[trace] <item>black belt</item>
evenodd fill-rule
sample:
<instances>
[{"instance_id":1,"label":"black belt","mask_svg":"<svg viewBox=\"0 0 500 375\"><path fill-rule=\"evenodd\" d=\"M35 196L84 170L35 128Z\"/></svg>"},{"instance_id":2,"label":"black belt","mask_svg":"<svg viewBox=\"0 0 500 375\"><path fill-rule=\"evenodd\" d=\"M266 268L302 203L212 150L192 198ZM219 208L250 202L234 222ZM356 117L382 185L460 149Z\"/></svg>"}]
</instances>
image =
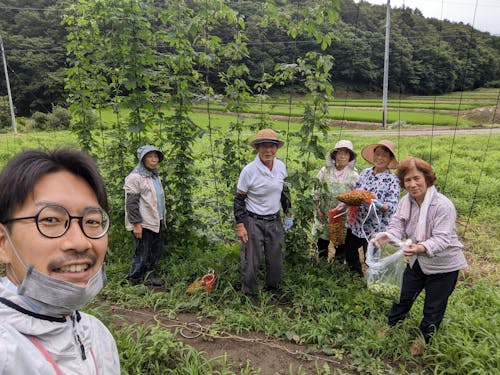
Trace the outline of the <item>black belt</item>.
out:
<instances>
[{"instance_id":1,"label":"black belt","mask_svg":"<svg viewBox=\"0 0 500 375\"><path fill-rule=\"evenodd\" d=\"M260 220L269 221L273 221L278 220L280 219L280 215L279 212L274 214L268 215L259 215L249 211L247 211L248 215L249 216L256 219Z\"/></svg>"}]
</instances>

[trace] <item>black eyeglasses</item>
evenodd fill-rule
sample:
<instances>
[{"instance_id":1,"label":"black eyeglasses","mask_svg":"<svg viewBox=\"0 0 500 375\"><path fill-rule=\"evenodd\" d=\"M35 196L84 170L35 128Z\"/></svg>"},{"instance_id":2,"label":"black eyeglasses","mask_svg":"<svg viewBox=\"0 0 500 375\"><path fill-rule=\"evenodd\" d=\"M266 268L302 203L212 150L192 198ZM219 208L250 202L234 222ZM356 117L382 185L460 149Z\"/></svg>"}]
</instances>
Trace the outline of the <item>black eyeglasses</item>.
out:
<instances>
[{"instance_id":1,"label":"black eyeglasses","mask_svg":"<svg viewBox=\"0 0 500 375\"><path fill-rule=\"evenodd\" d=\"M49 205L44 207L34 216L21 217L4 220L5 223L22 220L34 219L38 230L44 236L50 238L57 238L63 236L68 230L73 219L78 219L79 226L86 237L93 239L98 239L104 236L107 232L109 228L109 215L101 208L88 208L84 211L83 216L74 216L70 215L66 208L58 205Z\"/></svg>"}]
</instances>

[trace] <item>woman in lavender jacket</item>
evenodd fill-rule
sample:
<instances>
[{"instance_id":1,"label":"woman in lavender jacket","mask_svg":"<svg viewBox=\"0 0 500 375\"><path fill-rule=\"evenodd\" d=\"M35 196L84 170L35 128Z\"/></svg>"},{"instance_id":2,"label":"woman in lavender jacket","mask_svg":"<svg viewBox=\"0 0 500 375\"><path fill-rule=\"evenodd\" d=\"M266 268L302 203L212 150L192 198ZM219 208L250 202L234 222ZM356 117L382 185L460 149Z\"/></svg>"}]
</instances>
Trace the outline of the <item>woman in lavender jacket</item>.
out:
<instances>
[{"instance_id":1,"label":"woman in lavender jacket","mask_svg":"<svg viewBox=\"0 0 500 375\"><path fill-rule=\"evenodd\" d=\"M443 319L448 300L456 284L459 270L466 267L467 263L462 250L463 246L458 239L456 228L456 211L452 202L445 196L437 191L434 185L436 177L430 165L422 159L411 157L401 162L397 170L400 185L409 193L400 200L397 210L385 232L400 239L411 239L413 244L403 250L405 254L410 257L409 262L404 274L400 303L394 303L388 315L388 326L393 326L405 318L420 292L425 289L425 296L423 312L420 329L427 344ZM413 355L422 355L424 348L424 343L417 339L412 345L410 350ZM375 242L377 246L383 243L387 237L379 234Z\"/></svg>"}]
</instances>

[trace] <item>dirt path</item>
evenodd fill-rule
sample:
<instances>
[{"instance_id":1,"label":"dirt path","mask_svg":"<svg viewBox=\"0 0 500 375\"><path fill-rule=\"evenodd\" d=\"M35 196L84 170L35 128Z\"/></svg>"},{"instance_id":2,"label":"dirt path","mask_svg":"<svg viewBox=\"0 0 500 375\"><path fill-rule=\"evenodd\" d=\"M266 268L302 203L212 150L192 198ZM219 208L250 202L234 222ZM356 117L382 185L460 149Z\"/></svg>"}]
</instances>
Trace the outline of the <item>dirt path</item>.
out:
<instances>
[{"instance_id":1,"label":"dirt path","mask_svg":"<svg viewBox=\"0 0 500 375\"><path fill-rule=\"evenodd\" d=\"M492 133L496 134L500 133L500 129L496 113L499 111L498 106L485 106L462 112L460 116L474 122L476 125L466 128L456 128L453 126L443 126L415 125L402 128L393 128L388 125L384 130L381 123L356 121L339 120L333 119L328 120L329 125L333 127L340 127L340 130L335 130L336 133L340 133L366 136L378 136L382 133L385 135L394 136L398 135L405 136L415 136L426 135L424 136L455 134L459 135L488 134ZM274 115L269 115L273 120L294 123L302 122L301 116L294 116ZM216 110L212 110L211 113L227 116L234 116L234 113ZM260 114L252 113L240 113L239 116L246 118L256 118ZM201 109L196 109L193 111L203 113L207 110ZM425 112L428 110L414 109L415 112Z\"/></svg>"},{"instance_id":2,"label":"dirt path","mask_svg":"<svg viewBox=\"0 0 500 375\"><path fill-rule=\"evenodd\" d=\"M211 324L209 320L199 319L195 314L181 313L174 319L170 319L147 309L124 309L114 306L112 312L122 318L122 324L138 324L143 325L160 324L165 328L173 331L181 329L178 336L185 344L193 347L199 351L205 353L205 357L209 359L227 357L227 361L232 365L232 370L238 373L249 365L255 369L260 369L260 375L288 374L291 365L295 374L299 368L309 374L316 374L318 368L322 368L324 364L328 364L330 368L341 368L344 374L356 374L356 372L350 372L348 363L323 354L315 350L314 348L273 339L262 333L242 333L236 334L228 332L224 332L213 335L204 328Z\"/></svg>"},{"instance_id":3,"label":"dirt path","mask_svg":"<svg viewBox=\"0 0 500 375\"><path fill-rule=\"evenodd\" d=\"M362 130L342 129L341 133L346 134L368 136L377 136L382 135L395 136L399 135L404 136L427 136L450 135L454 134L459 135L487 135L491 133L496 134L500 134L500 128L459 128L461 129L447 128L431 129L419 127L419 128L395 130L391 129L367 130Z\"/></svg>"},{"instance_id":4,"label":"dirt path","mask_svg":"<svg viewBox=\"0 0 500 375\"><path fill-rule=\"evenodd\" d=\"M383 128L381 123L366 122L339 120L329 120L329 124L333 127L340 127L340 129L331 132L345 134L367 136L379 136L382 134L390 136L417 136L448 135L452 134L461 135L486 135L491 133L496 134L500 133L500 128L497 123L491 125L491 113L496 107L482 107L469 112L469 116L480 116L485 109L489 109L487 121L480 121L476 124L488 124L486 125L478 125L474 127L460 128L440 126L418 125L411 126L400 129L394 128ZM280 121L288 121L295 123L302 121L301 117L292 117L280 115L269 115L273 120ZM256 118L258 115L254 113L244 113L239 116L246 118ZM216 110L210 112L229 116L234 114ZM206 112L203 110L194 110L197 112ZM480 120L486 120L481 117Z\"/></svg>"}]
</instances>

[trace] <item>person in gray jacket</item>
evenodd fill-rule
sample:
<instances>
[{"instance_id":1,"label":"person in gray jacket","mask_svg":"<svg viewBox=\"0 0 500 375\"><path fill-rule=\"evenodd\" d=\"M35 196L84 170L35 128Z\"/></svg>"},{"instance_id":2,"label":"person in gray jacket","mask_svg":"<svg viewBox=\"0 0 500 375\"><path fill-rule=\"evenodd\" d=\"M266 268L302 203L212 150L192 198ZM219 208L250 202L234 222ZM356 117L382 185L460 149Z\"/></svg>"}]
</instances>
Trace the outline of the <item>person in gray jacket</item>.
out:
<instances>
[{"instance_id":1,"label":"person in gray jacket","mask_svg":"<svg viewBox=\"0 0 500 375\"><path fill-rule=\"evenodd\" d=\"M401 294L399 303L394 303L388 315L388 326L393 326L405 318L417 297L423 289L426 293L424 302L423 315L420 326L425 343L429 342L436 329L440 326L446 309L448 300L456 285L459 270L465 268L467 264L456 230L456 211L452 202L445 196L437 191L434 185L436 177L430 165L420 158L410 157L399 164L397 173L401 186L409 193L399 201L397 210L385 232L380 233L376 236L375 245L379 246L385 242L387 238L383 233L387 233L399 239L410 239L413 243L403 250L405 255L410 257L409 263L404 273ZM417 338L409 349L413 355L422 355L424 348L424 343Z\"/></svg>"},{"instance_id":2,"label":"person in gray jacket","mask_svg":"<svg viewBox=\"0 0 500 375\"><path fill-rule=\"evenodd\" d=\"M138 164L134 169L125 179L124 187L125 193L125 223L126 229L132 232L135 242L135 251L128 277L129 281L133 286L143 282L147 285L162 286L166 283L153 273L162 253L163 248L162 225L164 225L165 209L165 202L163 188L157 168L164 157L163 153L153 145L145 145L137 149Z\"/></svg>"},{"instance_id":3,"label":"person in gray jacket","mask_svg":"<svg viewBox=\"0 0 500 375\"><path fill-rule=\"evenodd\" d=\"M77 310L97 295L107 281L103 265L108 243L109 222L107 197L103 181L93 160L87 154L67 148L48 152L31 150L20 153L9 162L0 174L0 260L5 266L6 276L0 279L0 373L4 375L91 374L120 374L119 358L115 342L110 332L97 318Z\"/></svg>"}]
</instances>

